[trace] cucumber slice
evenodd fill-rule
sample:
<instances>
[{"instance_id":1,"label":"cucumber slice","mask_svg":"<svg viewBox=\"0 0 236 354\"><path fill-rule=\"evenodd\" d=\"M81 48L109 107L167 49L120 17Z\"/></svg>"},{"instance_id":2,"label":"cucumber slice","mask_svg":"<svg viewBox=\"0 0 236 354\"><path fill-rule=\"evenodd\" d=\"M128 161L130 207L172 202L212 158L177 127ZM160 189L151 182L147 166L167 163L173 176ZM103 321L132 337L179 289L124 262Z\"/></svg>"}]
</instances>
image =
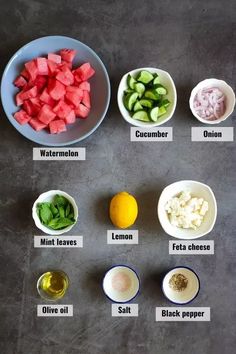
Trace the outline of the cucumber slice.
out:
<instances>
[{"instance_id":1,"label":"cucumber slice","mask_svg":"<svg viewBox=\"0 0 236 354\"><path fill-rule=\"evenodd\" d=\"M162 99L160 106L165 106L163 107L168 108L170 104L170 101L168 99L164 99L163 101Z\"/></svg>"},{"instance_id":2,"label":"cucumber slice","mask_svg":"<svg viewBox=\"0 0 236 354\"><path fill-rule=\"evenodd\" d=\"M160 79L158 75L159 74L154 74L153 85L158 84L160 84Z\"/></svg>"},{"instance_id":3,"label":"cucumber slice","mask_svg":"<svg viewBox=\"0 0 236 354\"><path fill-rule=\"evenodd\" d=\"M135 112L141 110L143 110L143 106L141 105L139 101L138 101L134 104L133 111Z\"/></svg>"},{"instance_id":4,"label":"cucumber slice","mask_svg":"<svg viewBox=\"0 0 236 354\"><path fill-rule=\"evenodd\" d=\"M135 91L138 93L140 98L141 98L145 90L145 88L144 84L143 84L139 82L137 83L135 83L134 86Z\"/></svg>"},{"instance_id":5,"label":"cucumber slice","mask_svg":"<svg viewBox=\"0 0 236 354\"><path fill-rule=\"evenodd\" d=\"M158 117L159 117L165 114L166 112L166 108L164 106L160 106L162 107L159 107Z\"/></svg>"},{"instance_id":6,"label":"cucumber slice","mask_svg":"<svg viewBox=\"0 0 236 354\"><path fill-rule=\"evenodd\" d=\"M144 94L144 97L149 99L156 100L154 101L159 100L160 96L159 95L156 91L157 90L153 89L151 90L146 90Z\"/></svg>"},{"instance_id":7,"label":"cucumber slice","mask_svg":"<svg viewBox=\"0 0 236 354\"><path fill-rule=\"evenodd\" d=\"M138 102L140 103L142 107L152 108L153 106L153 101L149 99L142 99Z\"/></svg>"},{"instance_id":8,"label":"cucumber slice","mask_svg":"<svg viewBox=\"0 0 236 354\"><path fill-rule=\"evenodd\" d=\"M166 88L162 85L160 84L156 84L154 87L154 88L159 95L166 95L168 93Z\"/></svg>"},{"instance_id":9,"label":"cucumber slice","mask_svg":"<svg viewBox=\"0 0 236 354\"><path fill-rule=\"evenodd\" d=\"M129 88L124 91L124 92L126 95L134 92L135 91L131 89Z\"/></svg>"},{"instance_id":10,"label":"cucumber slice","mask_svg":"<svg viewBox=\"0 0 236 354\"><path fill-rule=\"evenodd\" d=\"M127 83L130 89L134 90L134 85L136 82L136 80L129 74L128 73L127 79Z\"/></svg>"},{"instance_id":11,"label":"cucumber slice","mask_svg":"<svg viewBox=\"0 0 236 354\"><path fill-rule=\"evenodd\" d=\"M156 122L158 120L159 114L159 107L155 107L152 109L151 110L149 114L150 118L153 122Z\"/></svg>"},{"instance_id":12,"label":"cucumber slice","mask_svg":"<svg viewBox=\"0 0 236 354\"><path fill-rule=\"evenodd\" d=\"M146 111L142 110L135 112L132 116L133 119L142 121L146 122L150 122L148 115L148 113Z\"/></svg>"},{"instance_id":13,"label":"cucumber slice","mask_svg":"<svg viewBox=\"0 0 236 354\"><path fill-rule=\"evenodd\" d=\"M153 75L148 71L145 70L141 71L138 75L136 80L143 83L143 84L147 84L153 80Z\"/></svg>"},{"instance_id":14,"label":"cucumber slice","mask_svg":"<svg viewBox=\"0 0 236 354\"><path fill-rule=\"evenodd\" d=\"M130 111L132 111L132 109L138 97L138 93L134 92L135 93L131 93L126 96L124 102L125 107Z\"/></svg>"}]
</instances>

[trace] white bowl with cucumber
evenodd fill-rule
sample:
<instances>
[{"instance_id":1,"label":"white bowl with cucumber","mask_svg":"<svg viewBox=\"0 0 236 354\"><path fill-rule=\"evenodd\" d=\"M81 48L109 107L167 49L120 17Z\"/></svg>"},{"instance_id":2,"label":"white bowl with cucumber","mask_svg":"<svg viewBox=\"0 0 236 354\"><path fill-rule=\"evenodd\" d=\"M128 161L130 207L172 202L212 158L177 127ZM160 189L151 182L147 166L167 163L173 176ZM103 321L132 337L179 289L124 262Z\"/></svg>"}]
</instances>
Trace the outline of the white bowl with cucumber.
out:
<instances>
[{"instance_id":1,"label":"white bowl with cucumber","mask_svg":"<svg viewBox=\"0 0 236 354\"><path fill-rule=\"evenodd\" d=\"M176 88L173 80L169 73L163 70L149 67L135 69L129 72L124 75L121 80L118 88L117 99L120 112L125 120L132 125L140 127L153 127L161 125L165 123L172 118L177 104L177 97Z\"/></svg>"}]
</instances>

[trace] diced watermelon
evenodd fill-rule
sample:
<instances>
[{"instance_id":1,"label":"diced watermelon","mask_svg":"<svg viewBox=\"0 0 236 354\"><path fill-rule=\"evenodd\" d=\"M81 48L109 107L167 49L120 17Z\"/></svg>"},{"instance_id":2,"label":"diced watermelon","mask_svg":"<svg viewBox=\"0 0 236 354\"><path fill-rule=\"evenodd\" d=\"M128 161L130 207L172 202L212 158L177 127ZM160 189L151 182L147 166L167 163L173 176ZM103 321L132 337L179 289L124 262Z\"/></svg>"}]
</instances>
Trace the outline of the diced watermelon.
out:
<instances>
[{"instance_id":1,"label":"diced watermelon","mask_svg":"<svg viewBox=\"0 0 236 354\"><path fill-rule=\"evenodd\" d=\"M56 64L60 64L61 62L61 56L53 53L49 53L48 56L48 60L49 60L56 63Z\"/></svg>"},{"instance_id":2,"label":"diced watermelon","mask_svg":"<svg viewBox=\"0 0 236 354\"><path fill-rule=\"evenodd\" d=\"M21 96L23 95L21 94L25 91L22 91L16 94L16 104L17 106L21 106L23 104L23 100Z\"/></svg>"},{"instance_id":3,"label":"diced watermelon","mask_svg":"<svg viewBox=\"0 0 236 354\"><path fill-rule=\"evenodd\" d=\"M67 62L63 60L61 65L66 65L71 71L72 69L72 63L71 62Z\"/></svg>"},{"instance_id":4,"label":"diced watermelon","mask_svg":"<svg viewBox=\"0 0 236 354\"><path fill-rule=\"evenodd\" d=\"M40 96L39 99L43 102L51 106L52 107L54 107L56 103L54 99L48 94L47 88L46 87Z\"/></svg>"},{"instance_id":5,"label":"diced watermelon","mask_svg":"<svg viewBox=\"0 0 236 354\"><path fill-rule=\"evenodd\" d=\"M87 118L88 114L89 116L90 109L82 104L79 104L79 105L75 110L76 117L82 118L84 118L82 119Z\"/></svg>"},{"instance_id":6,"label":"diced watermelon","mask_svg":"<svg viewBox=\"0 0 236 354\"><path fill-rule=\"evenodd\" d=\"M29 116L34 117L38 114L41 108L42 107L39 107L35 105L29 100L25 100L23 104L23 108Z\"/></svg>"},{"instance_id":7,"label":"diced watermelon","mask_svg":"<svg viewBox=\"0 0 236 354\"><path fill-rule=\"evenodd\" d=\"M76 117L75 112L74 110L71 110L69 114L64 118L66 124L71 124L75 122L76 121Z\"/></svg>"},{"instance_id":8,"label":"diced watermelon","mask_svg":"<svg viewBox=\"0 0 236 354\"><path fill-rule=\"evenodd\" d=\"M65 118L69 115L71 111L71 107L65 102L61 100L60 100L57 105L53 108L53 110L59 118Z\"/></svg>"},{"instance_id":9,"label":"diced watermelon","mask_svg":"<svg viewBox=\"0 0 236 354\"><path fill-rule=\"evenodd\" d=\"M66 99L76 107L78 107L83 98L83 92L81 89L81 93L75 92L77 91L71 92L66 92L66 96L65 94Z\"/></svg>"},{"instance_id":10,"label":"diced watermelon","mask_svg":"<svg viewBox=\"0 0 236 354\"><path fill-rule=\"evenodd\" d=\"M90 95L88 91L83 91L83 97L82 102L87 108L91 108L91 104Z\"/></svg>"},{"instance_id":11,"label":"diced watermelon","mask_svg":"<svg viewBox=\"0 0 236 354\"><path fill-rule=\"evenodd\" d=\"M62 83L55 79L50 79L49 83L48 84L48 92L50 95L54 100L59 100L64 96L66 92L65 87Z\"/></svg>"},{"instance_id":12,"label":"diced watermelon","mask_svg":"<svg viewBox=\"0 0 236 354\"><path fill-rule=\"evenodd\" d=\"M28 73L29 73L30 79L34 81L36 78L38 74L38 71L37 66L35 60L32 60L30 61L26 63L25 62L25 67Z\"/></svg>"},{"instance_id":13,"label":"diced watermelon","mask_svg":"<svg viewBox=\"0 0 236 354\"><path fill-rule=\"evenodd\" d=\"M27 83L26 79L22 76L21 75L17 77L14 82L14 85L19 88L22 88L27 85Z\"/></svg>"},{"instance_id":14,"label":"diced watermelon","mask_svg":"<svg viewBox=\"0 0 236 354\"><path fill-rule=\"evenodd\" d=\"M90 83L87 81L85 81L81 83L80 82L78 86L81 90L90 92L91 88Z\"/></svg>"},{"instance_id":15,"label":"diced watermelon","mask_svg":"<svg viewBox=\"0 0 236 354\"><path fill-rule=\"evenodd\" d=\"M75 72L73 73L75 81L76 82L79 84L83 82L83 81L79 73Z\"/></svg>"},{"instance_id":16,"label":"diced watermelon","mask_svg":"<svg viewBox=\"0 0 236 354\"><path fill-rule=\"evenodd\" d=\"M36 86L33 87L28 90L21 93L21 96L20 96L23 101L27 99L33 98L37 96L38 91Z\"/></svg>"},{"instance_id":17,"label":"diced watermelon","mask_svg":"<svg viewBox=\"0 0 236 354\"><path fill-rule=\"evenodd\" d=\"M46 104L44 104L41 109L38 115L38 119L43 123L47 125L48 124L56 117L56 115L52 110L50 106Z\"/></svg>"},{"instance_id":18,"label":"diced watermelon","mask_svg":"<svg viewBox=\"0 0 236 354\"><path fill-rule=\"evenodd\" d=\"M41 131L43 129L47 127L48 126L37 119L36 118L32 118L29 122L29 123L32 127L33 129L37 131Z\"/></svg>"},{"instance_id":19,"label":"diced watermelon","mask_svg":"<svg viewBox=\"0 0 236 354\"><path fill-rule=\"evenodd\" d=\"M39 94L41 92L42 92L47 83L47 78L45 76L41 75L40 76L36 76L38 77L34 80L34 85L37 86Z\"/></svg>"},{"instance_id":20,"label":"diced watermelon","mask_svg":"<svg viewBox=\"0 0 236 354\"><path fill-rule=\"evenodd\" d=\"M38 71L38 75L48 75L49 72L47 63L47 59L43 57L39 57L36 59L36 63Z\"/></svg>"},{"instance_id":21,"label":"diced watermelon","mask_svg":"<svg viewBox=\"0 0 236 354\"><path fill-rule=\"evenodd\" d=\"M66 131L66 126L64 120L60 119L61 120L54 120L49 123L49 127L50 131L51 134L55 134L62 133L60 132Z\"/></svg>"},{"instance_id":22,"label":"diced watermelon","mask_svg":"<svg viewBox=\"0 0 236 354\"><path fill-rule=\"evenodd\" d=\"M74 81L74 77L70 69L65 65L63 65L60 69L56 76L56 79L66 86L68 86L73 85Z\"/></svg>"},{"instance_id":23,"label":"diced watermelon","mask_svg":"<svg viewBox=\"0 0 236 354\"><path fill-rule=\"evenodd\" d=\"M20 75L22 76L27 80L31 79L30 78L30 76L27 70L26 69L25 67L21 72Z\"/></svg>"},{"instance_id":24,"label":"diced watermelon","mask_svg":"<svg viewBox=\"0 0 236 354\"><path fill-rule=\"evenodd\" d=\"M49 70L49 75L53 76L57 71L57 67L58 67L57 63L53 62L55 61L47 60L47 62Z\"/></svg>"},{"instance_id":25,"label":"diced watermelon","mask_svg":"<svg viewBox=\"0 0 236 354\"><path fill-rule=\"evenodd\" d=\"M92 77L95 73L95 70L91 67L90 63L85 63L80 66L80 67L75 70L77 76L78 74L80 78L83 81L85 81Z\"/></svg>"},{"instance_id":26,"label":"diced watermelon","mask_svg":"<svg viewBox=\"0 0 236 354\"><path fill-rule=\"evenodd\" d=\"M76 50L70 49L62 49L61 51L60 49L60 53L62 60L63 60L67 62L72 63L72 62L76 55Z\"/></svg>"},{"instance_id":27,"label":"diced watermelon","mask_svg":"<svg viewBox=\"0 0 236 354\"><path fill-rule=\"evenodd\" d=\"M14 114L14 118L16 119L19 124L23 125L29 122L31 118L24 110L21 110L19 111Z\"/></svg>"}]
</instances>

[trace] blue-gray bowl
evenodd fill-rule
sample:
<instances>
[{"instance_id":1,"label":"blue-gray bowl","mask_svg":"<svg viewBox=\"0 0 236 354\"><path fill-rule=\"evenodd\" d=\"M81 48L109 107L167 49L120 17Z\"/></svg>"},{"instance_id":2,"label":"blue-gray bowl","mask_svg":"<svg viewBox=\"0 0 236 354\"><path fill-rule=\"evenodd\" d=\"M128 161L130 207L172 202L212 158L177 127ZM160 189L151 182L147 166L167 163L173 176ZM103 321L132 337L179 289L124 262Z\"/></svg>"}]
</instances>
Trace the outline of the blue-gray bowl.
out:
<instances>
[{"instance_id":1,"label":"blue-gray bowl","mask_svg":"<svg viewBox=\"0 0 236 354\"><path fill-rule=\"evenodd\" d=\"M108 74L102 61L94 51L81 42L75 39L63 36L48 36L34 40L27 44L17 51L7 64L2 77L1 88L1 99L4 110L10 122L22 135L40 145L53 146L63 146L75 143L84 139L94 132L101 123L105 116L110 102L110 83ZM50 52L56 52L63 48L68 48L77 50L77 54L73 62L75 66L80 65L85 62L90 62L91 66L95 69L96 73L90 80L91 86L91 95L92 107L89 115L87 119L77 119L75 123L67 126L67 131L60 134L50 134L45 129L37 133L29 124L21 125L14 119L13 114L19 109L15 103L15 97L18 90L13 83L15 79L23 68L25 62L39 56L45 56Z\"/></svg>"}]
</instances>

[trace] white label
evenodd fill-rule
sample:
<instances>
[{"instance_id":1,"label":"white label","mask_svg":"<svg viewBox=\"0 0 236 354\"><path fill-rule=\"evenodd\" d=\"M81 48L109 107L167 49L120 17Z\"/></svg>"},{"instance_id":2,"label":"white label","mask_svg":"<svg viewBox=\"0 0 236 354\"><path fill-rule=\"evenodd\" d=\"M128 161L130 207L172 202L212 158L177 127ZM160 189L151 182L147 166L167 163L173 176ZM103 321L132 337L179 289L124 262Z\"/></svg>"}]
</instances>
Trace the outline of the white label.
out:
<instances>
[{"instance_id":1,"label":"white label","mask_svg":"<svg viewBox=\"0 0 236 354\"><path fill-rule=\"evenodd\" d=\"M160 307L156 307L156 321L172 321L170 322L179 321L210 321L210 308L208 307Z\"/></svg>"},{"instance_id":2,"label":"white label","mask_svg":"<svg viewBox=\"0 0 236 354\"><path fill-rule=\"evenodd\" d=\"M112 304L112 310L111 308L112 316L113 317L138 317L138 304L131 304L127 305L121 304Z\"/></svg>"},{"instance_id":3,"label":"white label","mask_svg":"<svg viewBox=\"0 0 236 354\"><path fill-rule=\"evenodd\" d=\"M165 142L172 141L173 139L173 131L172 127L159 127L161 128L155 127L149 128L135 127L131 127L130 130L130 140L133 142L141 141L142 142L146 141L153 142Z\"/></svg>"},{"instance_id":4,"label":"white label","mask_svg":"<svg viewBox=\"0 0 236 354\"><path fill-rule=\"evenodd\" d=\"M169 241L169 254L188 255L213 255L214 253L214 242L213 240L207 241L198 241L195 240L191 241Z\"/></svg>"},{"instance_id":5,"label":"white label","mask_svg":"<svg viewBox=\"0 0 236 354\"><path fill-rule=\"evenodd\" d=\"M86 152L85 148L46 148L42 147L40 148L33 148L33 160L51 160L51 161L55 160L59 161L70 160L72 161L77 160L85 160L86 158Z\"/></svg>"},{"instance_id":6,"label":"white label","mask_svg":"<svg viewBox=\"0 0 236 354\"><path fill-rule=\"evenodd\" d=\"M138 244L138 230L129 230L125 231L117 230L107 230L107 244Z\"/></svg>"},{"instance_id":7,"label":"white label","mask_svg":"<svg viewBox=\"0 0 236 354\"><path fill-rule=\"evenodd\" d=\"M72 317L73 315L73 305L37 305L37 316L40 317Z\"/></svg>"},{"instance_id":8,"label":"white label","mask_svg":"<svg viewBox=\"0 0 236 354\"><path fill-rule=\"evenodd\" d=\"M214 142L221 141L230 142L234 141L234 128L232 127L205 127L192 127L191 129L192 141L196 141L197 142L201 141Z\"/></svg>"},{"instance_id":9,"label":"white label","mask_svg":"<svg viewBox=\"0 0 236 354\"><path fill-rule=\"evenodd\" d=\"M34 236L34 247L37 248L82 248L83 246L83 236L75 236L62 235L58 236Z\"/></svg>"}]
</instances>

